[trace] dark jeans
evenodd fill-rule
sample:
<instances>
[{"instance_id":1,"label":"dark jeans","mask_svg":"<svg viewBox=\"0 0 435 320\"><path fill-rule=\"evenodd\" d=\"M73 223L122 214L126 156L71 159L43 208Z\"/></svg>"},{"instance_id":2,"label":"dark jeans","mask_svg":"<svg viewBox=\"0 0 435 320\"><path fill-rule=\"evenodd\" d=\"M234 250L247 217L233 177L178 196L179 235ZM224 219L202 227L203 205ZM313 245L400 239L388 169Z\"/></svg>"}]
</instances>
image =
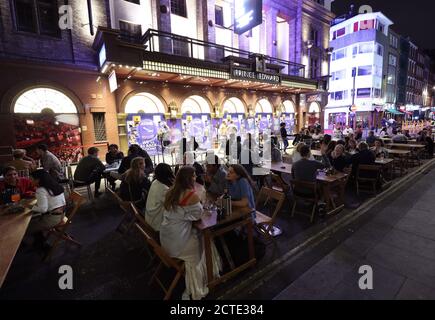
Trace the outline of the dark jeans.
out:
<instances>
[{"instance_id":1,"label":"dark jeans","mask_svg":"<svg viewBox=\"0 0 435 320\"><path fill-rule=\"evenodd\" d=\"M96 194L99 190L101 183L102 176L102 172L98 171L93 171L89 177L84 181L84 184L75 184L76 186L89 185L93 183L95 183L95 192Z\"/></svg>"},{"instance_id":2,"label":"dark jeans","mask_svg":"<svg viewBox=\"0 0 435 320\"><path fill-rule=\"evenodd\" d=\"M289 145L288 139L287 138L283 138L284 148L284 153L286 151Z\"/></svg>"}]
</instances>

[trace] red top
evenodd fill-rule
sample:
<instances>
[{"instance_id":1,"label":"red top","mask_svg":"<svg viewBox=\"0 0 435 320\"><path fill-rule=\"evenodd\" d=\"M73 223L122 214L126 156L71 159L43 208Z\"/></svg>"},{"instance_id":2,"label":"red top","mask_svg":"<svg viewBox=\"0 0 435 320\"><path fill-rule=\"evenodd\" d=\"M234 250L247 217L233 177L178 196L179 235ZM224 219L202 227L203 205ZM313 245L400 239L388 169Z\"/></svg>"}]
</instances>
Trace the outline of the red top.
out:
<instances>
[{"instance_id":1,"label":"red top","mask_svg":"<svg viewBox=\"0 0 435 320\"><path fill-rule=\"evenodd\" d=\"M22 196L28 196L35 192L35 188L31 180L27 178L21 177L19 177L16 186L13 187L17 189L19 189L18 190ZM5 181L0 181L0 193L4 191L7 187L11 187L13 186L6 185Z\"/></svg>"},{"instance_id":2,"label":"red top","mask_svg":"<svg viewBox=\"0 0 435 320\"><path fill-rule=\"evenodd\" d=\"M192 191L188 193L179 203L180 206L186 206L187 204L187 202L194 193L195 195L195 191Z\"/></svg>"}]
</instances>

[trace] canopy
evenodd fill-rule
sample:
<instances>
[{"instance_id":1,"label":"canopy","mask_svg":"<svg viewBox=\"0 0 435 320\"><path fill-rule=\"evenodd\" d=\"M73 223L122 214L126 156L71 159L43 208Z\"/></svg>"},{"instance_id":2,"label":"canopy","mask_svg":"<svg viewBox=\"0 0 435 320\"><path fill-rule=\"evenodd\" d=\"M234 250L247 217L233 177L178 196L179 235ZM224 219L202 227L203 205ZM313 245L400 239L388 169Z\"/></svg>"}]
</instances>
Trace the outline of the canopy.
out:
<instances>
[{"instance_id":1,"label":"canopy","mask_svg":"<svg viewBox=\"0 0 435 320\"><path fill-rule=\"evenodd\" d=\"M402 112L395 109L387 109L386 112L389 112L395 115L404 115L404 113L402 113Z\"/></svg>"}]
</instances>

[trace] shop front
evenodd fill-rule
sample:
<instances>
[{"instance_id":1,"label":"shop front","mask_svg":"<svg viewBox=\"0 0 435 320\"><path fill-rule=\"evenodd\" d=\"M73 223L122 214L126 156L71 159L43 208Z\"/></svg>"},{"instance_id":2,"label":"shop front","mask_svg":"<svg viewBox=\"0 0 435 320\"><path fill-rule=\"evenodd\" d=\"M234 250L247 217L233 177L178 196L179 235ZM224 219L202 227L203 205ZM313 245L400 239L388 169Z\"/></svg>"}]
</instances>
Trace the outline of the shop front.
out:
<instances>
[{"instance_id":1,"label":"shop front","mask_svg":"<svg viewBox=\"0 0 435 320\"><path fill-rule=\"evenodd\" d=\"M200 96L194 95L185 99L181 106L182 122L182 127L183 137L190 141L192 136L194 137L200 148L206 150L211 148L213 141L210 104L206 99Z\"/></svg>"},{"instance_id":2,"label":"shop front","mask_svg":"<svg viewBox=\"0 0 435 320\"><path fill-rule=\"evenodd\" d=\"M307 123L307 127L313 127L320 123L320 110L321 110L319 102L311 102L309 105L308 109L307 120L306 125Z\"/></svg>"}]
</instances>

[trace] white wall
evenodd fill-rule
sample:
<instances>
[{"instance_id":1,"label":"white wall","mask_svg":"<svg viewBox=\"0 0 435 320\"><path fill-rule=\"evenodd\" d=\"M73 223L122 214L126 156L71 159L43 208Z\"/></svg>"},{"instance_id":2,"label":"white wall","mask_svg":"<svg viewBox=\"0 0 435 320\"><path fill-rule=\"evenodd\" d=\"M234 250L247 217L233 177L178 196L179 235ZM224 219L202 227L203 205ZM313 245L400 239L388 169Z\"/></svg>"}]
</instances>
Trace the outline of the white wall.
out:
<instances>
[{"instance_id":1,"label":"white wall","mask_svg":"<svg viewBox=\"0 0 435 320\"><path fill-rule=\"evenodd\" d=\"M277 22L281 22L276 24L277 28L276 32L277 32L276 36L277 40L277 57L280 59L289 60L289 24L283 19L279 18L278 17Z\"/></svg>"},{"instance_id":2,"label":"white wall","mask_svg":"<svg viewBox=\"0 0 435 320\"><path fill-rule=\"evenodd\" d=\"M196 0L186 0L187 8L187 18L182 17L171 13L171 31L172 33L196 39L203 40L203 36L198 34L197 22L198 16L197 18L196 4ZM193 55L195 58L204 59L204 51L203 47L199 46L194 46L193 51Z\"/></svg>"},{"instance_id":3,"label":"white wall","mask_svg":"<svg viewBox=\"0 0 435 320\"><path fill-rule=\"evenodd\" d=\"M144 33L150 28L157 29L157 22L153 15L151 0L141 0L140 4L136 4L122 0L110 0L111 22L111 27L114 29L119 29L119 20L123 20L131 23L138 24L142 25L142 33Z\"/></svg>"}]
</instances>

